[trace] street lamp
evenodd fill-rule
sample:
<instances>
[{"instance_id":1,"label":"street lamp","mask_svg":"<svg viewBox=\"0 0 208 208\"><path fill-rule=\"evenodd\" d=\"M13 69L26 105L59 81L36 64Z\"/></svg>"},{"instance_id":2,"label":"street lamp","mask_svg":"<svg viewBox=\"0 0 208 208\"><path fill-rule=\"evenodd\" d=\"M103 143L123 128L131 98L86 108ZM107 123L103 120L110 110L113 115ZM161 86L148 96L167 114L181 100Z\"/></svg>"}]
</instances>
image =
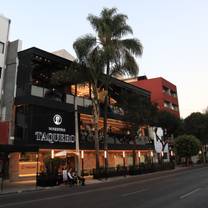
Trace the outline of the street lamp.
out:
<instances>
[{"instance_id":1,"label":"street lamp","mask_svg":"<svg viewBox=\"0 0 208 208\"><path fill-rule=\"evenodd\" d=\"M84 150L81 150L81 157L82 171L82 177L84 177Z\"/></svg>"}]
</instances>

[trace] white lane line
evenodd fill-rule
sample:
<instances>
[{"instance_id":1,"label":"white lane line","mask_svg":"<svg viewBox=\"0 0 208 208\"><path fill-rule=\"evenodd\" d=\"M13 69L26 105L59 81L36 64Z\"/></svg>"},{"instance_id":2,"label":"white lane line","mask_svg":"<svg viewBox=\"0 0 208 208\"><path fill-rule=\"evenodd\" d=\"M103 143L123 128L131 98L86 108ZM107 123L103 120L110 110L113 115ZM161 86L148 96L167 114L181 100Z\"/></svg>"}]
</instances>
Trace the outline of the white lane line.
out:
<instances>
[{"instance_id":1,"label":"white lane line","mask_svg":"<svg viewBox=\"0 0 208 208\"><path fill-rule=\"evenodd\" d=\"M126 197L132 195L143 192L149 190L147 189L140 189L140 190L132 192L126 193L121 195L122 197Z\"/></svg>"},{"instance_id":2,"label":"white lane line","mask_svg":"<svg viewBox=\"0 0 208 208\"><path fill-rule=\"evenodd\" d=\"M196 188L198 189L194 189L194 190L183 195L178 198L183 199L199 191L201 188Z\"/></svg>"}]
</instances>

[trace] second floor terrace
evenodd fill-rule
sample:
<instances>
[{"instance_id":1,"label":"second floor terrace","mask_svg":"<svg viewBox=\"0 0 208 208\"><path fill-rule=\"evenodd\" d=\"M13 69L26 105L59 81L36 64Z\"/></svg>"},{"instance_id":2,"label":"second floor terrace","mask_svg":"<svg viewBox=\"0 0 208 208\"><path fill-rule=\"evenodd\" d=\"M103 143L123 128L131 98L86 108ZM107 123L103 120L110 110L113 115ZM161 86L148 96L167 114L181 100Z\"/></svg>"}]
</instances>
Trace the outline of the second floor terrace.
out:
<instances>
[{"instance_id":1,"label":"second floor terrace","mask_svg":"<svg viewBox=\"0 0 208 208\"><path fill-rule=\"evenodd\" d=\"M16 90L16 98L31 97L38 98L39 102L46 101L54 102L54 106L58 107L59 105L63 104L67 104L74 105L76 98L76 103L80 112L88 111L89 114L92 104L92 89L90 83L85 80L80 80L75 82L71 82L69 85L64 84L58 86L51 81L53 74L59 71L68 69L72 63L71 61L58 56L36 48L31 48L24 51L22 51L18 54L19 62L17 79ZM113 118L117 116L120 120L124 113L122 109L116 105L119 99L122 92L133 93L137 96L141 96L146 99L150 99L150 93L147 91L112 77L109 89L110 100L109 98L109 108L108 110L109 116ZM102 103L103 95L104 91L100 91L99 96L100 100L100 105L101 117L104 110L104 107Z\"/></svg>"}]
</instances>

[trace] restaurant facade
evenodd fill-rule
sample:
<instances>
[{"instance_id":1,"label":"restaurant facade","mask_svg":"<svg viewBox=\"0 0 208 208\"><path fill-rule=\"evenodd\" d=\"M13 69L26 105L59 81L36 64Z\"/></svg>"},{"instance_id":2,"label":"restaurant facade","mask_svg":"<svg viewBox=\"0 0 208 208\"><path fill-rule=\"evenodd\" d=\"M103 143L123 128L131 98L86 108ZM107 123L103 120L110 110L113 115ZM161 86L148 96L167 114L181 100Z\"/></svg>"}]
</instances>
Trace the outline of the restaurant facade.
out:
<instances>
[{"instance_id":1,"label":"restaurant facade","mask_svg":"<svg viewBox=\"0 0 208 208\"><path fill-rule=\"evenodd\" d=\"M7 158L8 178L12 180L28 179L46 171L47 167L46 164L48 159L53 158L58 158L61 160L59 169L66 167L78 170L80 166L84 173L90 175L95 167L96 163L95 158L95 146L93 138L94 131L92 115L92 109L91 90L90 83L73 83L68 86L55 86L51 81L52 75L58 71L69 68L72 63L71 61L40 49L36 48L31 48L18 53L18 65L15 96L12 108L12 115L13 119L10 122L11 131L9 137L14 139L6 144L0 146L1 151L4 152ZM130 125L129 121L124 118L122 109L115 105L117 98L122 91L135 94L135 96L141 96L145 99L150 99L150 93L147 91L117 79L112 78L109 91L110 99L108 114L108 121L107 154L104 150L103 133L103 109L101 104L100 109L101 115L99 121L99 145L100 151L99 158L101 167L104 167L106 156L108 161L108 167L129 166L141 163L145 163L156 158L156 154L153 140L149 135L149 130L147 126L138 127L138 137L133 141L129 132Z\"/></svg>"}]
</instances>

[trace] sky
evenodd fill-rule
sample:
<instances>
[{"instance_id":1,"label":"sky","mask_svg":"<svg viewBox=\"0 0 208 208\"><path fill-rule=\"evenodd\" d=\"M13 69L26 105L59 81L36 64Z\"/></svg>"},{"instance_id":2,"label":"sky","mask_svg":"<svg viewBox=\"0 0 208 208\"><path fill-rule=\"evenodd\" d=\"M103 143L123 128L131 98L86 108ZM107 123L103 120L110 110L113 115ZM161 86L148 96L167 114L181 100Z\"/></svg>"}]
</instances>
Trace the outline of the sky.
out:
<instances>
[{"instance_id":1,"label":"sky","mask_svg":"<svg viewBox=\"0 0 208 208\"><path fill-rule=\"evenodd\" d=\"M181 117L185 118L193 112L202 112L207 108L208 104L208 66L208 0L130 0L126 1L122 0L78 0L74 1L64 0L18 0L0 0L0 13L11 19L10 40L21 39L23 42L23 49L29 48L34 46L50 52L61 49L65 49L75 56L72 44L79 37L88 33L94 33L87 19L88 14L99 15L100 11L105 7L109 8L116 7L119 13L127 14L128 18L127 22L132 28L134 33L132 37L139 39L143 45L144 49L142 57L137 59L140 69L139 76L145 75L149 78L159 77L163 77L177 86L178 97Z\"/></svg>"}]
</instances>

